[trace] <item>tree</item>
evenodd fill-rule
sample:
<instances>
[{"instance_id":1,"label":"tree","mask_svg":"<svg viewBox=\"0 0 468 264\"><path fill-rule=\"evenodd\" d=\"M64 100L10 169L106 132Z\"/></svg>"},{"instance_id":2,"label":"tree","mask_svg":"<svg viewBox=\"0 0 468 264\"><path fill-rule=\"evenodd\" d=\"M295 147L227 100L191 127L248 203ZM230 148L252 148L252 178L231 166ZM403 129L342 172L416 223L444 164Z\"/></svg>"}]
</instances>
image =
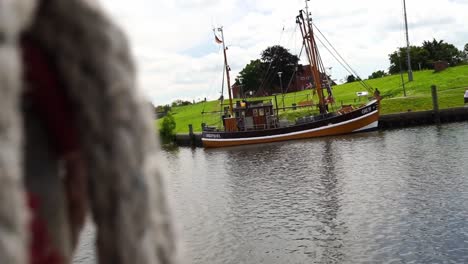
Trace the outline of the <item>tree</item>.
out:
<instances>
[{"instance_id":1,"label":"tree","mask_svg":"<svg viewBox=\"0 0 468 264\"><path fill-rule=\"evenodd\" d=\"M282 72L282 77L283 88L286 89L288 84L294 73L298 63L299 59L296 55L292 55L287 49L279 45L275 45L267 48L261 54L261 59L262 63L266 66L268 72L267 73L264 82L264 88L271 91L274 86L280 88L280 80L277 73Z\"/></svg>"},{"instance_id":2,"label":"tree","mask_svg":"<svg viewBox=\"0 0 468 264\"><path fill-rule=\"evenodd\" d=\"M259 88L261 84L262 80L263 79L261 79L264 74L265 68L264 70L265 66L259 59L255 60L251 60L239 73L239 75L236 79L236 83L237 85L241 84L242 86L243 91L253 91L255 94ZM239 80L241 77L242 79L242 85Z\"/></svg>"},{"instance_id":3,"label":"tree","mask_svg":"<svg viewBox=\"0 0 468 264\"><path fill-rule=\"evenodd\" d=\"M368 78L369 79L374 79L383 77L387 75L388 74L384 72L386 71L380 70L377 71L372 73Z\"/></svg>"},{"instance_id":4,"label":"tree","mask_svg":"<svg viewBox=\"0 0 468 264\"><path fill-rule=\"evenodd\" d=\"M346 83L351 83L356 81L357 80L355 76L351 74L352 75L347 76L346 79Z\"/></svg>"},{"instance_id":5,"label":"tree","mask_svg":"<svg viewBox=\"0 0 468 264\"><path fill-rule=\"evenodd\" d=\"M176 127L176 123L174 118L170 112L164 117L164 118L161 123L161 126L159 131L160 133L161 138L164 143L168 143L172 141L174 138L174 131Z\"/></svg>"},{"instance_id":6,"label":"tree","mask_svg":"<svg viewBox=\"0 0 468 264\"><path fill-rule=\"evenodd\" d=\"M421 69L433 68L433 64L428 61L430 56L428 51L421 47L415 46L410 46L411 65L412 69L419 69L421 65ZM407 71L408 67L407 66L407 47L401 47L396 51L389 55L390 64L389 71L390 74L395 74L400 72L400 63L402 71Z\"/></svg>"},{"instance_id":7,"label":"tree","mask_svg":"<svg viewBox=\"0 0 468 264\"><path fill-rule=\"evenodd\" d=\"M424 41L421 47L428 51L429 55L429 62L432 63L439 60L443 61L447 61L451 66L456 65L462 61L463 54L452 44L446 43L442 40L438 41L435 38L431 41Z\"/></svg>"},{"instance_id":8,"label":"tree","mask_svg":"<svg viewBox=\"0 0 468 264\"><path fill-rule=\"evenodd\" d=\"M464 54L464 58L467 62L468 60L468 43L466 43L464 47L463 54Z\"/></svg>"},{"instance_id":9,"label":"tree","mask_svg":"<svg viewBox=\"0 0 468 264\"><path fill-rule=\"evenodd\" d=\"M299 58L296 56L291 54L288 50L281 46L277 45L269 47L262 52L260 59L252 60L241 70L236 80L235 84L241 84L244 91L252 91L256 93L261 89L269 93L276 92L280 92L280 81L278 76L278 72L282 72L282 80L283 88L285 89L292 77L298 64ZM242 84L239 82L242 77Z\"/></svg>"}]
</instances>

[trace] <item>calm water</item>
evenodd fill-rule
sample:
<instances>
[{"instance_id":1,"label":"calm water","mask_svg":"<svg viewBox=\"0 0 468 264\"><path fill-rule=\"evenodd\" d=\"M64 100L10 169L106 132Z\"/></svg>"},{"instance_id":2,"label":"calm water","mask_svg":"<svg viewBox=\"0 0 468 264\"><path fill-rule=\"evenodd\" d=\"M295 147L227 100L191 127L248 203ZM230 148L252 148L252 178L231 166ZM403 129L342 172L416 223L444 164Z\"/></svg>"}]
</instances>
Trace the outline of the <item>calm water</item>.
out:
<instances>
[{"instance_id":1,"label":"calm water","mask_svg":"<svg viewBox=\"0 0 468 264\"><path fill-rule=\"evenodd\" d=\"M437 127L422 127L407 129L257 146L239 147L221 150L210 150L181 148L163 152L168 169L168 182L173 201L175 218L179 221L180 235L185 244L185 254L189 263L449 263L468 263L468 122ZM94 263L91 248L93 230L89 229L85 235L75 263Z\"/></svg>"}]
</instances>

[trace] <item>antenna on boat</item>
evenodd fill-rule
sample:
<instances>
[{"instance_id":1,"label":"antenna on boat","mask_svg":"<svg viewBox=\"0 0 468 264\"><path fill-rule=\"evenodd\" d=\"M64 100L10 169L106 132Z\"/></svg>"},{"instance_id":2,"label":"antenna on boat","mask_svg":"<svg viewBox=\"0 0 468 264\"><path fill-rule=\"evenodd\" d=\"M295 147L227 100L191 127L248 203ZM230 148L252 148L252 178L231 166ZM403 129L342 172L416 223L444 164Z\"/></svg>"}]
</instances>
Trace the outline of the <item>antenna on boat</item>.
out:
<instances>
[{"instance_id":1,"label":"antenna on boat","mask_svg":"<svg viewBox=\"0 0 468 264\"><path fill-rule=\"evenodd\" d=\"M311 13L309 11L308 5L308 1L309 1L311 0L307 0L305 1L306 7L305 6L306 10L306 14L307 22L310 23L312 22L312 19L310 17Z\"/></svg>"},{"instance_id":2,"label":"antenna on boat","mask_svg":"<svg viewBox=\"0 0 468 264\"><path fill-rule=\"evenodd\" d=\"M233 114L233 108L232 95L230 81L230 76L229 71L230 73L230 68L228 64L226 50L227 52L227 46L226 48L223 30L223 27L219 27L217 30L221 33L221 40L223 47L224 58L224 62L226 74L228 94L229 94L229 111L231 115L232 118Z\"/></svg>"}]
</instances>

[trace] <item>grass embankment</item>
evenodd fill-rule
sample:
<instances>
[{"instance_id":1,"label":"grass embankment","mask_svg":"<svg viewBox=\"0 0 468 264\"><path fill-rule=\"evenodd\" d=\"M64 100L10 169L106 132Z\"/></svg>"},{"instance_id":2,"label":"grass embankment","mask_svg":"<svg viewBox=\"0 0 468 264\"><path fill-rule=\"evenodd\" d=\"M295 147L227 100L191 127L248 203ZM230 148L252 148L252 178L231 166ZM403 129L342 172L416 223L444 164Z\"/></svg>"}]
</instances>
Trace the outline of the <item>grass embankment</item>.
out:
<instances>
[{"instance_id":1,"label":"grass embankment","mask_svg":"<svg viewBox=\"0 0 468 264\"><path fill-rule=\"evenodd\" d=\"M406 97L403 96L403 92L400 75L394 75L366 81L371 86L380 90L381 94L384 98L381 103L381 114L385 114L412 111L422 111L432 109L431 85L437 85L439 100L439 107L442 109L463 106L463 95L468 86L468 65L463 66L453 67L439 73L435 73L431 70L420 71L414 72L414 82L407 83L407 75L404 76L405 79ZM219 101L209 101L186 106L171 108L176 122L176 133L187 133L189 124L193 125L194 131L201 131L201 123L205 123L208 125L220 125L220 114L209 114L201 115L201 111L208 112L220 111ZM333 87L333 92L336 99L336 108L343 104L358 104L366 102L364 100L360 102L355 93L366 90L357 82L345 84L339 85ZM310 90L297 92L285 94L284 103L286 107L291 107L293 103L300 104L298 103L312 99ZM304 108L293 111L289 110L282 114L283 117L291 120L300 116L306 115L316 111L316 109L308 108ZM282 108L282 96L278 94L277 98L279 107ZM266 97L265 99L271 99L274 104L274 97ZM315 96L312 100L317 103L317 99Z\"/></svg>"}]
</instances>

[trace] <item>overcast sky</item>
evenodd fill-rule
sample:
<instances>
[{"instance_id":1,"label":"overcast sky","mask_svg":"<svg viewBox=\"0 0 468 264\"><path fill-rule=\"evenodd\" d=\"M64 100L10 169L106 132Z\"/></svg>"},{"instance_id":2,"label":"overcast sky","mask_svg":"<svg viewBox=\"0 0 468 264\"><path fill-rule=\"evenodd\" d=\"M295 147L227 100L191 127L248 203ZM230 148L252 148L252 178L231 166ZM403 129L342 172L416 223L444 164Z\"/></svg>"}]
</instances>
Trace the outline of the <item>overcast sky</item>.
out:
<instances>
[{"instance_id":1,"label":"overcast sky","mask_svg":"<svg viewBox=\"0 0 468 264\"><path fill-rule=\"evenodd\" d=\"M221 89L223 61L222 48L214 42L212 27L224 26L226 43L229 47L228 56L232 79L251 60L259 58L261 51L270 46L279 44L287 48L294 54L299 53L301 47L300 32L296 30L295 17L305 5L303 0L136 0L102 0L103 6L119 25L127 32L139 70L138 80L141 91L156 105L167 104L177 99L195 100L205 98L214 99L219 97ZM389 66L388 55L398 47L405 45L402 1L398 0L387 1L375 0L340 0L318 1L313 0L309 2L314 22L352 67L364 78L377 70L387 70ZM425 40L442 39L455 45L460 49L468 42L468 0L407 0L407 7L411 44L419 45ZM338 80L343 79L348 73L324 50L320 50L326 67L331 67L332 78Z\"/></svg>"}]
</instances>

